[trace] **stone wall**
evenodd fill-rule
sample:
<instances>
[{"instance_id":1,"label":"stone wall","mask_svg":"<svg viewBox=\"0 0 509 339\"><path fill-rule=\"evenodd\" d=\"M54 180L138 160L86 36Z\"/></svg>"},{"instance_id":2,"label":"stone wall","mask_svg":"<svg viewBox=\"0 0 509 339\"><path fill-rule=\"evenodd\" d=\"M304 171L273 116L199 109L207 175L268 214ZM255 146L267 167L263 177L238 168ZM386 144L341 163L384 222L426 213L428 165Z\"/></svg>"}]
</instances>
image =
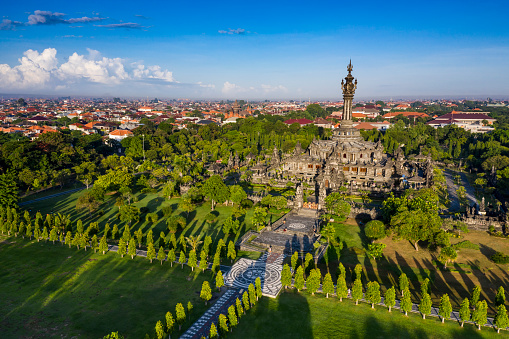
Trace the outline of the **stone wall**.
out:
<instances>
[{"instance_id":1,"label":"stone wall","mask_svg":"<svg viewBox=\"0 0 509 339\"><path fill-rule=\"evenodd\" d=\"M481 231L488 231L490 226L494 227L496 232L507 232L507 222L504 220L502 220L498 217L477 215L467 216L464 215L460 220L466 224L469 229Z\"/></svg>"}]
</instances>

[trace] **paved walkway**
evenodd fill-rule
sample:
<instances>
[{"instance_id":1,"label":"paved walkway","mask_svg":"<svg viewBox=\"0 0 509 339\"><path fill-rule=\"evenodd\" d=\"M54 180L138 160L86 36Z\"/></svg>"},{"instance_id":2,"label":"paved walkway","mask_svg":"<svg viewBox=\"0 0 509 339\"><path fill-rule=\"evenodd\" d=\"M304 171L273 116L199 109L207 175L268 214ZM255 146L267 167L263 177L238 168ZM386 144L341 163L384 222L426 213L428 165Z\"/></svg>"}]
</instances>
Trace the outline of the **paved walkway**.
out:
<instances>
[{"instance_id":1,"label":"paved walkway","mask_svg":"<svg viewBox=\"0 0 509 339\"><path fill-rule=\"evenodd\" d=\"M475 197L475 192L474 188L470 185L466 176L464 173L454 172L448 171L446 170L443 172L446 180L447 188L449 196L450 203L449 210L452 211L458 211L460 208L459 200L457 194L457 189L460 187L457 184L456 186L454 176L459 174L461 178L461 186L465 187L466 193L467 198L469 202L469 205L477 204L477 201Z\"/></svg>"},{"instance_id":2,"label":"paved walkway","mask_svg":"<svg viewBox=\"0 0 509 339\"><path fill-rule=\"evenodd\" d=\"M213 323L217 324L219 315L222 314L227 315L228 311L227 310L230 306L235 304L237 298L241 299L244 289L230 289L224 294L194 323L180 338L186 339L208 337L211 325Z\"/></svg>"},{"instance_id":3,"label":"paved walkway","mask_svg":"<svg viewBox=\"0 0 509 339\"><path fill-rule=\"evenodd\" d=\"M18 205L21 206L29 205L30 204L41 201L49 199L63 195L68 194L70 194L84 189L87 187L83 187L75 189L74 189L61 192L32 200L19 203Z\"/></svg>"}]
</instances>

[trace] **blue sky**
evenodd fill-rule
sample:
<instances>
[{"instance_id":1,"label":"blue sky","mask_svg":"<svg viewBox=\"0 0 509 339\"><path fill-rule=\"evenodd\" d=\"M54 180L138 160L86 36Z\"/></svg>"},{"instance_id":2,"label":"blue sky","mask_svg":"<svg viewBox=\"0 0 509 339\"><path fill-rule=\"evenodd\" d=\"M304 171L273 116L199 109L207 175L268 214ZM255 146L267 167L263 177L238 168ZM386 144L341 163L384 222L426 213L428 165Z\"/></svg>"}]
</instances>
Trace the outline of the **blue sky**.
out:
<instances>
[{"instance_id":1,"label":"blue sky","mask_svg":"<svg viewBox=\"0 0 509 339\"><path fill-rule=\"evenodd\" d=\"M392 1L388 4L378 1L305 1L258 1L254 2L226 1L160 1L147 3L131 1L44 2L26 1L19 3L10 1L2 6L0 32L0 93L11 93L140 97L215 99L341 99L339 84L351 57L355 75L359 81L356 98L438 98L450 96L465 97L509 97L509 27L506 21L509 5L508 1L428 1L424 2Z\"/></svg>"}]
</instances>

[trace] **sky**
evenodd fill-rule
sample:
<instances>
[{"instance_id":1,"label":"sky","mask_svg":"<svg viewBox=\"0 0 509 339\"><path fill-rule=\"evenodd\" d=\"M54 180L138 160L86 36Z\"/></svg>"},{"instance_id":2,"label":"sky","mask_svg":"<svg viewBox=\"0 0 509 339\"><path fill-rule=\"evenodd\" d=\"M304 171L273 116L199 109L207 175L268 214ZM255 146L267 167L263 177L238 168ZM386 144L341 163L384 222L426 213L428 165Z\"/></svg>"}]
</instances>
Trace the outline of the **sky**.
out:
<instances>
[{"instance_id":1,"label":"sky","mask_svg":"<svg viewBox=\"0 0 509 339\"><path fill-rule=\"evenodd\" d=\"M243 99L247 100L282 99L307 100L341 100L340 81L347 75L346 66L352 60L353 74L358 80L357 99L438 98L509 98L509 48L508 1L368 1L227 1L100 1L9 1L2 5L0 24L0 93L36 95L157 98L164 99Z\"/></svg>"}]
</instances>

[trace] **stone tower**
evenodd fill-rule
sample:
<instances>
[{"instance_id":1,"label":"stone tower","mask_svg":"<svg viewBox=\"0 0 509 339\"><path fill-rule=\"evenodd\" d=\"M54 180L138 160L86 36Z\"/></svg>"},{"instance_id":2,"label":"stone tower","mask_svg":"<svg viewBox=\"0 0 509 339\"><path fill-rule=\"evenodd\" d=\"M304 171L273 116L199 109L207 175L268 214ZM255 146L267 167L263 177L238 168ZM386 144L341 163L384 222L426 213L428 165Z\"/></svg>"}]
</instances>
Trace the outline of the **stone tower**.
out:
<instances>
[{"instance_id":1,"label":"stone tower","mask_svg":"<svg viewBox=\"0 0 509 339\"><path fill-rule=\"evenodd\" d=\"M347 67L348 75L343 79L341 83L341 87L343 92L343 98L344 102L342 119L340 127L334 131L333 139L339 140L350 141L364 141L360 134L360 131L353 127L352 114L352 105L353 99L357 85L357 81L351 74L353 67L351 61Z\"/></svg>"},{"instance_id":2,"label":"stone tower","mask_svg":"<svg viewBox=\"0 0 509 339\"><path fill-rule=\"evenodd\" d=\"M232 107L233 112L233 116L237 117L238 115L239 117L240 110L241 108L237 100L235 100L235 102Z\"/></svg>"}]
</instances>

